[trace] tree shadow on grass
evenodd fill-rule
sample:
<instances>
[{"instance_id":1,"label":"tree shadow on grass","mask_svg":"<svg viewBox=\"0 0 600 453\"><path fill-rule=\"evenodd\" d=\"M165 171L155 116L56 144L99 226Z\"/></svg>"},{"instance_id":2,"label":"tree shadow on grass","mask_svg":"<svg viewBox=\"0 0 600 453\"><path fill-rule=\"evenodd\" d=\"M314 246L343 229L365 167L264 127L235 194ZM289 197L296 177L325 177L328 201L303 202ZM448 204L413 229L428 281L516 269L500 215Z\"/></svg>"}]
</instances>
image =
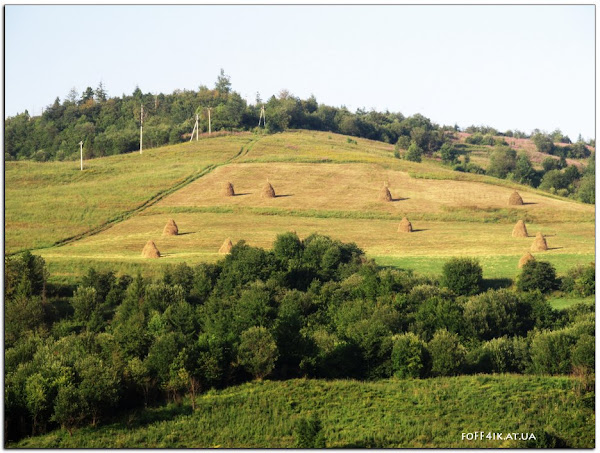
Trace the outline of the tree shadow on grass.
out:
<instances>
[{"instance_id":1,"label":"tree shadow on grass","mask_svg":"<svg viewBox=\"0 0 600 453\"><path fill-rule=\"evenodd\" d=\"M127 424L129 428L134 428L143 427L158 422L169 421L184 415L189 415L193 413L192 407L189 405L182 405L168 404L170 405L159 407L149 407L149 409L137 411L130 415Z\"/></svg>"},{"instance_id":2,"label":"tree shadow on grass","mask_svg":"<svg viewBox=\"0 0 600 453\"><path fill-rule=\"evenodd\" d=\"M483 279L482 285L482 291L486 291L490 289L495 289L495 290L499 289L508 288L513 284L512 280L508 278L494 278L492 279Z\"/></svg>"}]
</instances>

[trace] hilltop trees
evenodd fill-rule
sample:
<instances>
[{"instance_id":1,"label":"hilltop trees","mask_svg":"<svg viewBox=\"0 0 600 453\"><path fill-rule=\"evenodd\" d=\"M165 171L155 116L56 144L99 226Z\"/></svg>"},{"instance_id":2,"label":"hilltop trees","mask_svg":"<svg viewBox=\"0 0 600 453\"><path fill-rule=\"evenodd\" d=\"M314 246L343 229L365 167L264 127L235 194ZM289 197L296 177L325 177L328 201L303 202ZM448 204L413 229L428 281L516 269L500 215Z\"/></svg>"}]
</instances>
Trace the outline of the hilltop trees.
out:
<instances>
[{"instance_id":1,"label":"hilltop trees","mask_svg":"<svg viewBox=\"0 0 600 453\"><path fill-rule=\"evenodd\" d=\"M145 93L137 86L132 94L110 98L102 81L95 90L88 86L80 96L74 87L61 104L59 98L39 116L31 118L27 113L8 118L5 122L5 159L64 160L78 157L77 143L83 139L88 157L102 156L130 152L138 149L140 107L143 103L146 116L144 126L145 144L148 148L183 142L192 130L196 113L200 114L202 131L208 131L208 108L213 109L211 115L212 131L252 130L257 127L262 101L258 100L256 105L249 105L232 87L230 76L221 69L213 89L201 85L198 90L176 90L170 94L157 94ZM353 114L344 107L338 108L319 104L313 95L304 101L286 90L282 90L277 96L271 96L265 104L267 117L266 126L271 134L291 128L332 131L396 144L400 137L413 141L426 153L432 153L444 143L445 137L441 128L420 114L405 118L401 113L368 111L359 109Z\"/></svg>"}]
</instances>

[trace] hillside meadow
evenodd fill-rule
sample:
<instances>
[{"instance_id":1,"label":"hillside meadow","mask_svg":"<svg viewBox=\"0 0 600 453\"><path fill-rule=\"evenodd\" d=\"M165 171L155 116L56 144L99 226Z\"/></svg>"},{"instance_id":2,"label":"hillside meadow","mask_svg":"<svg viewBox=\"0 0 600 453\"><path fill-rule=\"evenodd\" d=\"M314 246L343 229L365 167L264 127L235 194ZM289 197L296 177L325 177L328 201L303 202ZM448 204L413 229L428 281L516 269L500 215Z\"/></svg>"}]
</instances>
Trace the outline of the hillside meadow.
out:
<instances>
[{"instance_id":1,"label":"hillside meadow","mask_svg":"<svg viewBox=\"0 0 600 453\"><path fill-rule=\"evenodd\" d=\"M5 247L8 254L24 249L34 249L50 247L56 243L122 219L128 214L147 206L161 197L198 177L211 168L231 159L252 142L252 136L248 134L243 136L218 137L213 139L145 150L143 154L135 153L93 159L84 161L84 171L80 170L79 161L69 161L40 163L31 161L5 162Z\"/></svg>"},{"instance_id":2,"label":"hillside meadow","mask_svg":"<svg viewBox=\"0 0 600 453\"><path fill-rule=\"evenodd\" d=\"M270 381L254 382L222 390L211 390L198 397L195 412L186 398L181 405L173 404L131 412L99 427L88 427L75 430L72 436L63 430L25 439L7 447L26 448L126 448L290 448L295 446L295 427L299 419L315 414L321 421L327 448L514 448L532 446L523 441L489 439L466 441L461 439L463 432L533 433L538 440L549 435L575 448L594 448L594 408L586 407L575 394L576 380L566 377L503 375L480 375L419 380L385 380L374 382L346 380L329 381L296 379L279 382Z\"/></svg>"},{"instance_id":3,"label":"hillside meadow","mask_svg":"<svg viewBox=\"0 0 600 453\"><path fill-rule=\"evenodd\" d=\"M215 137L147 151L86 161L83 173L74 162L35 163L31 162L6 162L6 250L10 253L29 248L46 258L53 282L74 284L89 266L132 274L139 270L154 276L165 266L183 261L192 264L217 261L219 247L227 238L269 248L278 233L294 230L303 238L316 231L340 240L354 242L380 264L438 275L445 260L453 256L477 256L483 265L485 279L514 278L518 272L516 264L529 247L537 230L546 235L550 249L539 256L555 265L559 273L594 260L594 207L507 181L476 174L456 172L429 158L417 163L395 158L393 145L331 133L310 131L293 131L269 135L243 134ZM143 259L140 252L147 240L154 240L163 256L158 260ZM512 227L519 218L527 223L530 239L511 238ZM171 217L178 224L181 234L175 237L162 237L162 228ZM413 224L413 234L397 233L397 223L406 215ZM277 198L263 199L259 193L267 180L273 185ZM526 203L522 206L508 206L507 199L516 188ZM224 197L221 191L226 181L234 184L236 197ZM394 200L385 203L378 198L384 185L388 186Z\"/></svg>"}]
</instances>

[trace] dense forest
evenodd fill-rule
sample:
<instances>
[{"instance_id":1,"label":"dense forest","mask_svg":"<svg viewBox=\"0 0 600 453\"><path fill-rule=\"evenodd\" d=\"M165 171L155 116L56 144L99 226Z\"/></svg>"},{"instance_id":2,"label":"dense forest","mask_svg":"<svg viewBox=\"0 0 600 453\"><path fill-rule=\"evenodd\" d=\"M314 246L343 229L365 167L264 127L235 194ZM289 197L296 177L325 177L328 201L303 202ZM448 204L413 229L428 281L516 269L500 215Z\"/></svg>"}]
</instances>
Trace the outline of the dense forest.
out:
<instances>
[{"instance_id":1,"label":"dense forest","mask_svg":"<svg viewBox=\"0 0 600 453\"><path fill-rule=\"evenodd\" d=\"M43 258L27 253L5 258L5 434L8 441L62 427L70 432L76 427L101 423L120 411L189 396L193 406L194 396L211 388L223 388L254 379L287 379L292 377L375 379L392 377L407 378L483 373L577 374L585 383L580 394L582 404L594 406L593 382L595 318L594 305L578 304L564 310L553 310L547 301L547 294L557 291L582 297L595 294L595 265L575 267L560 278L548 262L529 260L514 283L482 280L482 268L476 260L465 258L449 259L438 278L417 275L413 272L376 266L357 246L314 234L301 241L295 233L279 234L271 252L238 242L228 256L214 264L168 266L161 277L153 281L138 275L133 277L90 269L77 288L58 288L48 284L48 275Z\"/></svg>"}]
</instances>

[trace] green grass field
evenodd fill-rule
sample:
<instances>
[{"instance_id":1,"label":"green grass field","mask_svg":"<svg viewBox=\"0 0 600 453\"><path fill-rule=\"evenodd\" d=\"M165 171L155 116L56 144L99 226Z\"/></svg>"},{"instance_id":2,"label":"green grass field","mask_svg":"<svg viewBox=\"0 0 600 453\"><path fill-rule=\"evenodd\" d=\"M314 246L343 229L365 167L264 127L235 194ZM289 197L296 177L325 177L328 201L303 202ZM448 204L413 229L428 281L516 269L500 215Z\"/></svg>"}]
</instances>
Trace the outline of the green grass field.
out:
<instances>
[{"instance_id":1,"label":"green grass field","mask_svg":"<svg viewBox=\"0 0 600 453\"><path fill-rule=\"evenodd\" d=\"M189 264L219 260L218 249L226 238L269 249L277 234L294 229L302 238L314 232L329 235L336 239L355 242L380 264L416 270L425 273L439 273L444 262L452 256L472 256L480 259L486 279L515 278L519 258L529 249L537 230L546 234L550 250L534 256L554 263L559 273L575 265L595 260L594 207L548 194L504 180L452 171L433 160L416 163L393 158L393 145L361 139L355 145L342 135L308 131L294 131L266 136L247 134L214 138L136 153L88 161L82 173L73 162L44 163L6 162L6 249L8 253L27 248L45 257L54 282L75 283L90 266L130 273L157 274L164 265L185 261ZM158 260L143 259L140 254L145 242L153 239L164 256ZM512 225L520 218L528 224L530 239L511 238ZM176 220L182 235L162 238L162 229L169 218ZM411 234L397 233L397 223L406 215L416 231ZM517 188L526 202L525 206L507 206L508 196ZM273 199L261 198L260 191L268 178L278 195ZM226 181L234 183L237 197L224 197L220 191ZM395 200L385 203L378 198L383 185L387 184Z\"/></svg>"},{"instance_id":2,"label":"green grass field","mask_svg":"<svg viewBox=\"0 0 600 453\"><path fill-rule=\"evenodd\" d=\"M71 437L64 429L24 440L8 447L27 448L116 448L265 448L288 448L294 446L294 426L298 419L314 413L321 419L327 447L417 448L422 447L451 448L492 448L525 446L523 441L501 441L486 439L469 442L461 439L463 432L532 433L539 439L544 431L565 441L570 448L593 448L595 419L593 408L585 408L574 392L575 381L567 377L522 376L517 375L484 375L420 380L387 380L375 382L303 380L253 382L219 391L211 390L197 398L197 410L193 412L188 400L179 406L173 404L127 414L98 428L87 427L77 430Z\"/></svg>"},{"instance_id":3,"label":"green grass field","mask_svg":"<svg viewBox=\"0 0 600 453\"><path fill-rule=\"evenodd\" d=\"M94 159L85 161L84 170L80 171L79 162L61 162L39 163L28 161L5 163L5 233L5 246L7 254L24 249L48 247L57 242L88 231L114 219L118 221L127 213L160 198L187 181L202 173L207 167L218 165L235 157L242 147L247 147L254 141L251 134L243 136L222 137L143 151L142 155L134 153Z\"/></svg>"}]
</instances>

